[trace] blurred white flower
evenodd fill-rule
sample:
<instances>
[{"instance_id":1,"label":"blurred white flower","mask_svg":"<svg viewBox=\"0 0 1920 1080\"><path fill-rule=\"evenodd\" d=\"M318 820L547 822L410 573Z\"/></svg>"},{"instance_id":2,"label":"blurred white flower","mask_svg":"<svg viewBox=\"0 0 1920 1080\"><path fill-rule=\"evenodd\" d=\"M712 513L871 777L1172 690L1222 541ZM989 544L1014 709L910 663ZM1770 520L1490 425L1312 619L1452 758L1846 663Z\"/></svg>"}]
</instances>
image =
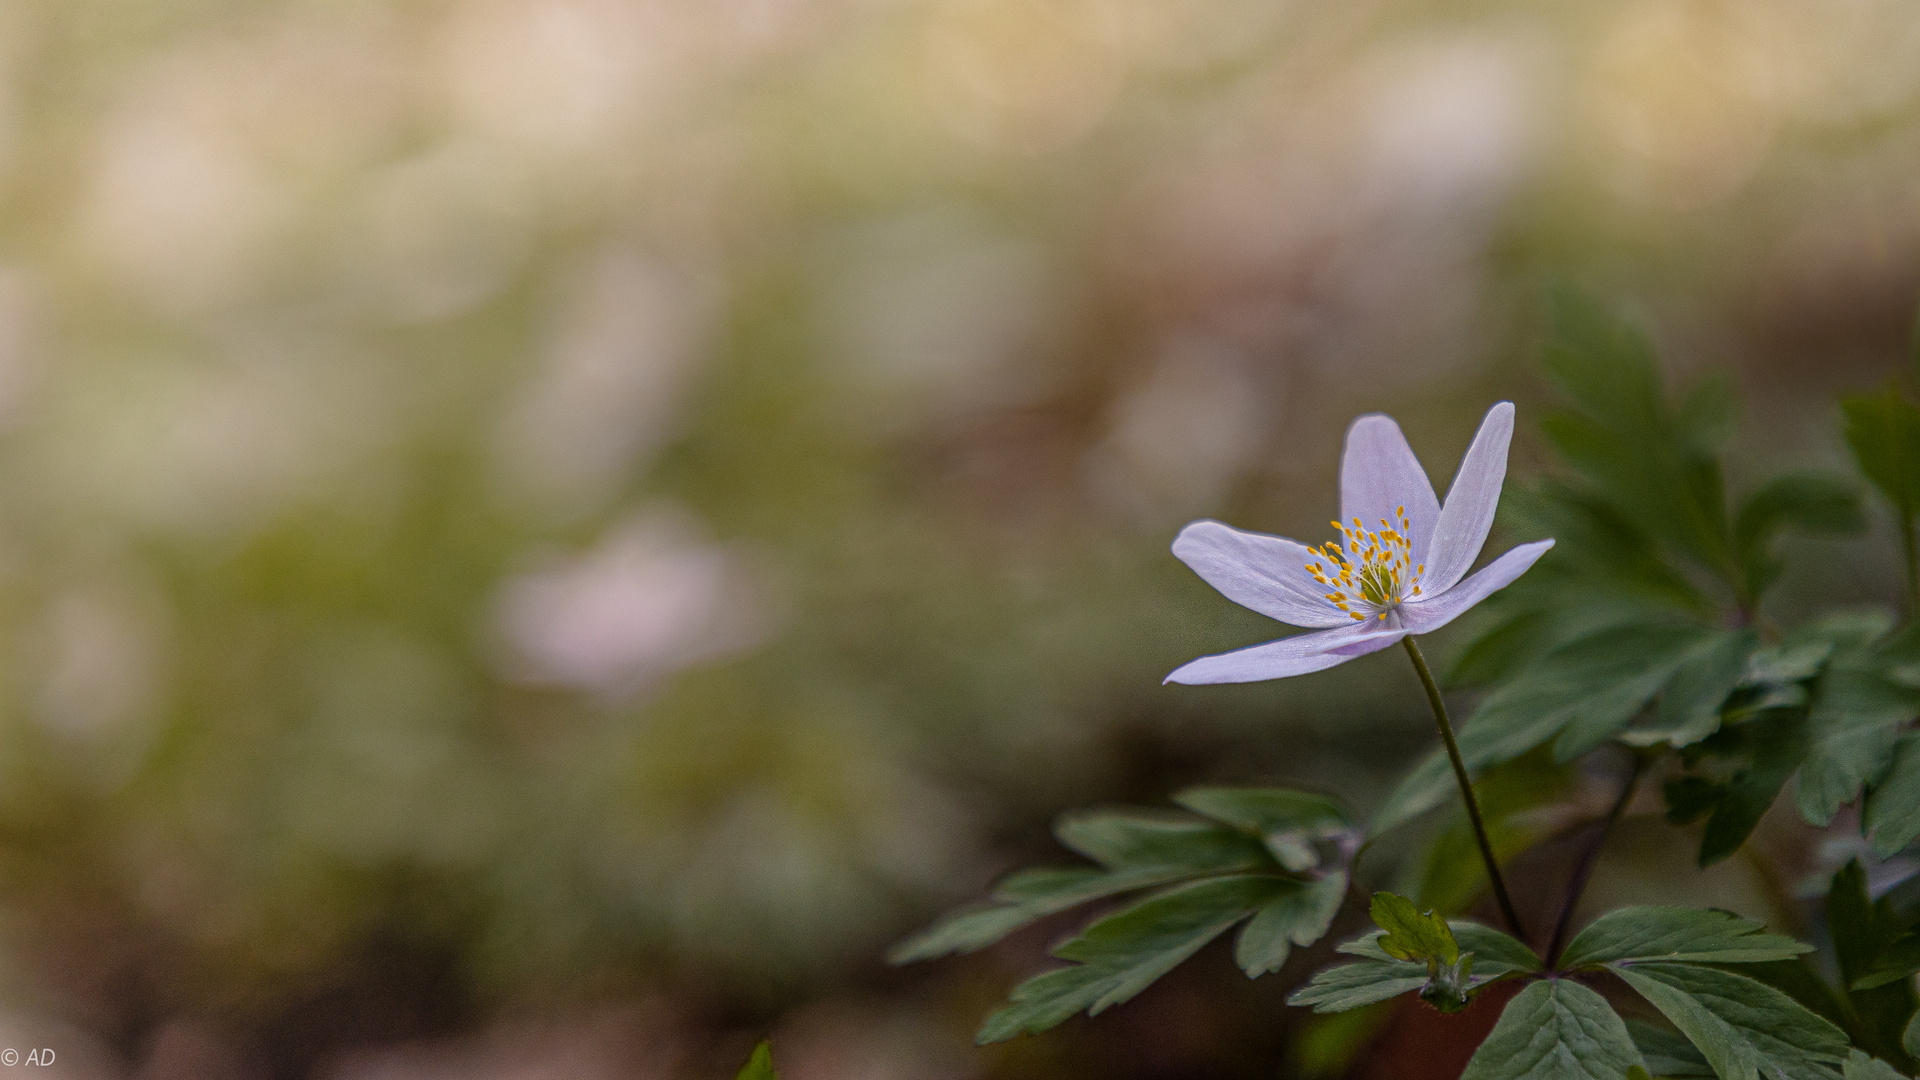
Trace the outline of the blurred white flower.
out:
<instances>
[{"instance_id":1,"label":"blurred white flower","mask_svg":"<svg viewBox=\"0 0 1920 1080\"><path fill-rule=\"evenodd\" d=\"M699 539L692 524L676 512L653 510L615 529L594 551L508 581L498 607L498 624L511 653L512 674L524 681L589 691L610 699L630 696L673 670L750 648L764 637L770 621L766 604L749 584L742 559L735 551Z\"/></svg>"}]
</instances>

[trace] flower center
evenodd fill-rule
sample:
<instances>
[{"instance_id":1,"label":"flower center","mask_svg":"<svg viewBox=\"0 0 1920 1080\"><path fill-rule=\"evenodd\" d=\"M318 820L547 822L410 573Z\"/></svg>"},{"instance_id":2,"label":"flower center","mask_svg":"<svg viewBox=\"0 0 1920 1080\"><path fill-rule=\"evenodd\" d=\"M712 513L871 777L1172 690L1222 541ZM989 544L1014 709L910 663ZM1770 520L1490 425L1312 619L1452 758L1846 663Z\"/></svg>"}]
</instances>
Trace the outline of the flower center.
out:
<instances>
[{"instance_id":1,"label":"flower center","mask_svg":"<svg viewBox=\"0 0 1920 1080\"><path fill-rule=\"evenodd\" d=\"M1424 572L1424 564L1412 565L1404 505L1395 509L1396 523L1381 518L1378 530L1368 530L1356 516L1349 527L1337 521L1330 523L1341 533L1344 542L1331 542L1310 550L1320 558L1305 565L1307 571L1319 584L1334 590L1324 595L1329 602L1355 620L1365 620L1370 613L1382 620L1404 599L1421 594L1417 581Z\"/></svg>"}]
</instances>

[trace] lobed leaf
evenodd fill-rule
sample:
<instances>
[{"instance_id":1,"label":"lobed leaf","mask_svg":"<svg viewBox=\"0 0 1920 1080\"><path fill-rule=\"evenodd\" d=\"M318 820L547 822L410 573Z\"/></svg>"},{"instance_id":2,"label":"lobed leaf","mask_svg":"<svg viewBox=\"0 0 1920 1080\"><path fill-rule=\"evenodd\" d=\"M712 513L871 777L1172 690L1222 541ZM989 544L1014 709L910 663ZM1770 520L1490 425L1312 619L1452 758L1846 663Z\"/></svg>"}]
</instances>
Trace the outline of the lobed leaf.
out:
<instances>
[{"instance_id":1,"label":"lobed leaf","mask_svg":"<svg viewBox=\"0 0 1920 1080\"><path fill-rule=\"evenodd\" d=\"M1040 1033L1084 1010L1093 1015L1129 999L1238 922L1300 885L1295 880L1267 875L1240 875L1193 882L1157 894L1096 922L1052 951L1055 956L1077 964L1037 976L1015 987L1007 1005L990 1017L976 1037L980 1043L1002 1041L1024 1032Z\"/></svg>"},{"instance_id":2,"label":"lobed leaf","mask_svg":"<svg viewBox=\"0 0 1920 1080\"><path fill-rule=\"evenodd\" d=\"M1798 789L1799 808L1808 822L1822 827L1829 824L1840 806L1858 797L1865 785L1878 781L1888 771L1903 724L1920 715L1920 690L1892 681L1874 657L1851 662L1834 661L1816 683L1808 718L1809 750L1801 771Z\"/></svg>"},{"instance_id":3,"label":"lobed leaf","mask_svg":"<svg viewBox=\"0 0 1920 1080\"><path fill-rule=\"evenodd\" d=\"M1168 883L1188 875L1188 870L1176 867L1151 867L1111 871L1082 867L1034 869L1017 872L1004 879L993 891L997 901L948 914L926 930L895 945L887 954L888 962L897 965L979 950L1042 918L1097 899Z\"/></svg>"},{"instance_id":4,"label":"lobed leaf","mask_svg":"<svg viewBox=\"0 0 1920 1080\"><path fill-rule=\"evenodd\" d=\"M1664 1078L1709 1077L1714 1075L1713 1068L1694 1046L1683 1035L1642 1021L1628 1020L1626 1026L1631 1037L1643 1056L1649 1073Z\"/></svg>"},{"instance_id":5,"label":"lobed leaf","mask_svg":"<svg viewBox=\"0 0 1920 1080\"><path fill-rule=\"evenodd\" d=\"M1061 816L1054 831L1061 844L1110 870L1154 869L1192 873L1215 873L1262 870L1270 865L1270 856L1259 839L1217 823L1186 817L1135 810L1085 810Z\"/></svg>"},{"instance_id":6,"label":"lobed leaf","mask_svg":"<svg viewBox=\"0 0 1920 1080\"><path fill-rule=\"evenodd\" d=\"M1709 866L1738 850L1807 755L1806 717L1798 709L1773 709L1724 730L1696 748L1701 752L1744 755L1747 764L1726 781L1716 782L1700 777L1685 777L1669 783L1665 788L1669 822L1683 825L1704 816L1708 818L1698 858L1700 867Z\"/></svg>"},{"instance_id":7,"label":"lobed leaf","mask_svg":"<svg viewBox=\"0 0 1920 1080\"><path fill-rule=\"evenodd\" d=\"M1832 1080L1850 1049L1844 1032L1772 987L1734 972L1676 963L1611 964L1609 968L1671 1021L1697 1047L1722 1080L1756 1080L1764 1074L1770 1080Z\"/></svg>"},{"instance_id":8,"label":"lobed leaf","mask_svg":"<svg viewBox=\"0 0 1920 1080\"><path fill-rule=\"evenodd\" d=\"M1499 1020L1470 1061L1460 1080L1618 1080L1631 1068L1647 1065L1620 1018L1601 995L1566 978L1535 981L1508 1003Z\"/></svg>"},{"instance_id":9,"label":"lobed leaf","mask_svg":"<svg viewBox=\"0 0 1920 1080\"><path fill-rule=\"evenodd\" d=\"M1920 836L1920 732L1909 732L1895 742L1889 769L1870 789L1866 797L1863 828L1871 838L1873 848L1881 857L1888 857L1902 850Z\"/></svg>"},{"instance_id":10,"label":"lobed leaf","mask_svg":"<svg viewBox=\"0 0 1920 1080\"><path fill-rule=\"evenodd\" d=\"M1174 802L1204 816L1260 838L1270 853L1288 870L1299 872L1315 868L1320 860L1313 842L1350 834L1355 826L1339 803L1323 796L1280 788L1213 788L1194 788L1175 795Z\"/></svg>"},{"instance_id":11,"label":"lobed leaf","mask_svg":"<svg viewBox=\"0 0 1920 1080\"><path fill-rule=\"evenodd\" d=\"M1560 962L1563 970L1612 964L1627 964L1651 961L1709 963L1740 963L1782 960L1813 951L1811 946L1766 931L1764 925L1723 910L1656 906L1632 906L1608 912L1590 924L1569 943Z\"/></svg>"},{"instance_id":12,"label":"lobed leaf","mask_svg":"<svg viewBox=\"0 0 1920 1080\"><path fill-rule=\"evenodd\" d=\"M1235 945L1235 960L1250 978L1278 971L1286 961L1292 946L1309 946L1325 935L1344 898L1348 880L1345 872L1335 872L1317 881L1295 883L1296 887L1283 892L1258 910L1240 932Z\"/></svg>"},{"instance_id":13,"label":"lobed leaf","mask_svg":"<svg viewBox=\"0 0 1920 1080\"><path fill-rule=\"evenodd\" d=\"M1843 1080L1908 1080L1905 1076L1891 1065L1880 1059L1874 1058L1856 1049L1851 1051L1843 1067Z\"/></svg>"},{"instance_id":14,"label":"lobed leaf","mask_svg":"<svg viewBox=\"0 0 1920 1080\"><path fill-rule=\"evenodd\" d=\"M1429 974L1425 964L1408 961L1389 961L1365 961L1334 966L1317 972L1307 984L1294 991L1288 999L1289 1005L1312 1008L1315 1013L1341 1012L1387 1000L1405 993L1421 990L1427 985Z\"/></svg>"},{"instance_id":15,"label":"lobed leaf","mask_svg":"<svg viewBox=\"0 0 1920 1080\"><path fill-rule=\"evenodd\" d=\"M1452 965L1460 958L1460 948L1446 920L1434 911L1421 912L1411 900L1388 892L1377 892L1373 895L1370 915L1376 924L1385 932L1375 940L1376 945L1389 956L1398 960L1436 960L1442 964Z\"/></svg>"}]
</instances>

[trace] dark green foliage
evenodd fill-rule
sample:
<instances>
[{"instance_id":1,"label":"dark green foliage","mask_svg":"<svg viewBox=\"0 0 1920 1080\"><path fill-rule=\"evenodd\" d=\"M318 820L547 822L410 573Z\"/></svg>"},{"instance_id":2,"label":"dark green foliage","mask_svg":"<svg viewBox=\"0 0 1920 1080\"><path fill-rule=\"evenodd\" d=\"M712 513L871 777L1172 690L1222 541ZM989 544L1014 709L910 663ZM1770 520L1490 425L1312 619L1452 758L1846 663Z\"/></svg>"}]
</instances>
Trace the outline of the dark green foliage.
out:
<instances>
[{"instance_id":1,"label":"dark green foliage","mask_svg":"<svg viewBox=\"0 0 1920 1080\"><path fill-rule=\"evenodd\" d=\"M1598 918L1571 941L1560 962L1563 970L1614 963L1652 961L1707 963L1745 963L1787 959L1811 951L1811 947L1781 936L1765 933L1763 925L1721 910L1642 906L1617 909Z\"/></svg>"},{"instance_id":2,"label":"dark green foliage","mask_svg":"<svg viewBox=\"0 0 1920 1080\"><path fill-rule=\"evenodd\" d=\"M1920 503L1920 408L1903 399L1895 387L1890 386L1879 394L1854 396L1841 401L1846 440L1863 475L1885 496L1903 518L1910 518Z\"/></svg>"},{"instance_id":3,"label":"dark green foliage","mask_svg":"<svg viewBox=\"0 0 1920 1080\"><path fill-rule=\"evenodd\" d=\"M1620 964L1610 968L1686 1035L1723 1080L1757 1080L1762 1075L1789 1080L1830 1080L1850 1051L1846 1034L1828 1021L1805 1009L1784 993L1739 973L1685 964L1662 963Z\"/></svg>"},{"instance_id":4,"label":"dark green foliage","mask_svg":"<svg viewBox=\"0 0 1920 1080\"><path fill-rule=\"evenodd\" d=\"M1039 919L1094 900L1164 886L1162 890L1093 923L1052 952L1075 965L1036 976L1014 989L1008 1005L989 1019L978 1037L984 1043L1049 1029L1082 1010L1095 1014L1130 998L1231 927L1246 922L1234 948L1236 961L1251 978L1280 969L1293 949L1323 938L1347 890L1345 865L1357 843L1355 826L1337 803L1316 795L1279 789L1199 788L1174 797L1193 813L1104 810L1066 814L1054 830L1061 843L1098 866L1033 870L1012 874L995 888L992 903L952 914L890 952L890 961L900 963L982 948Z\"/></svg>"},{"instance_id":5,"label":"dark green foliage","mask_svg":"<svg viewBox=\"0 0 1920 1080\"><path fill-rule=\"evenodd\" d=\"M1537 1080L1548 1077L1567 1080L1618 1080L1629 1068L1646 1065L1622 1020L1599 994L1570 980L1545 980L1532 983L1508 1004L1496 1026L1472 1058L1460 1080Z\"/></svg>"},{"instance_id":6,"label":"dark green foliage","mask_svg":"<svg viewBox=\"0 0 1920 1080\"><path fill-rule=\"evenodd\" d=\"M1880 1057L1911 1065L1899 1042L1906 1024L1918 1005L1909 979L1885 977L1887 970L1901 962L1894 948L1908 935L1889 903L1870 900L1865 871L1856 859L1836 874L1827 898L1827 920L1841 977L1840 983L1853 1022L1847 1024L1856 1044Z\"/></svg>"},{"instance_id":7,"label":"dark green foliage","mask_svg":"<svg viewBox=\"0 0 1920 1080\"><path fill-rule=\"evenodd\" d=\"M1301 888L1299 883L1265 875L1235 875L1186 884L1157 895L1099 921L1053 950L1055 956L1076 964L1029 980L1013 990L1009 1004L989 1018L977 1036L981 1043L1000 1041L1021 1033L1045 1031L1083 1010L1093 1015L1129 999L1229 928L1271 903L1290 888Z\"/></svg>"},{"instance_id":8,"label":"dark green foliage","mask_svg":"<svg viewBox=\"0 0 1920 1080\"><path fill-rule=\"evenodd\" d=\"M1360 957L1361 961L1323 970L1289 999L1291 1004L1313 1007L1316 1012L1339 1012L1417 990L1423 1000L1444 1012L1458 1011L1470 1003L1472 995L1491 981L1541 970L1541 960L1525 944L1497 930L1474 923L1445 920L1433 911L1422 911L1407 898L1384 892L1374 894L1370 913L1380 929L1337 947L1338 951Z\"/></svg>"},{"instance_id":9,"label":"dark green foliage","mask_svg":"<svg viewBox=\"0 0 1920 1080\"><path fill-rule=\"evenodd\" d=\"M1647 1070L1651 1075L1668 1078L1709 1077L1714 1075L1712 1067L1693 1044L1680 1034L1645 1022L1629 1020L1626 1025L1630 1036L1643 1056Z\"/></svg>"}]
</instances>

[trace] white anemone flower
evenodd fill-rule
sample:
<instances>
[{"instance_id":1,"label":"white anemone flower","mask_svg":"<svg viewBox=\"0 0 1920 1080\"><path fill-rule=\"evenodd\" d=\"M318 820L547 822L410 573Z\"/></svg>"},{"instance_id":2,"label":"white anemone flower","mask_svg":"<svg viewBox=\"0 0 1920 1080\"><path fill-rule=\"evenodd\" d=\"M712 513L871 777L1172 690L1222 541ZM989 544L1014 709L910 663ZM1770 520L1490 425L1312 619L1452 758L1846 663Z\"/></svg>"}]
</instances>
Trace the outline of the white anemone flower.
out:
<instances>
[{"instance_id":1,"label":"white anemone flower","mask_svg":"<svg viewBox=\"0 0 1920 1080\"><path fill-rule=\"evenodd\" d=\"M1520 576L1555 543L1550 539L1515 547L1472 576L1465 576L1486 541L1498 504L1514 422L1514 405L1504 401L1491 408L1466 454L1443 507L1395 421L1380 413L1358 417L1348 430L1341 472L1341 520L1332 523L1342 538L1314 549L1287 538L1237 530L1214 520L1197 521L1184 527L1173 546L1173 553L1228 599L1269 617L1313 632L1196 660L1170 673L1166 682L1209 684L1263 681L1324 670L1445 625Z\"/></svg>"}]
</instances>

